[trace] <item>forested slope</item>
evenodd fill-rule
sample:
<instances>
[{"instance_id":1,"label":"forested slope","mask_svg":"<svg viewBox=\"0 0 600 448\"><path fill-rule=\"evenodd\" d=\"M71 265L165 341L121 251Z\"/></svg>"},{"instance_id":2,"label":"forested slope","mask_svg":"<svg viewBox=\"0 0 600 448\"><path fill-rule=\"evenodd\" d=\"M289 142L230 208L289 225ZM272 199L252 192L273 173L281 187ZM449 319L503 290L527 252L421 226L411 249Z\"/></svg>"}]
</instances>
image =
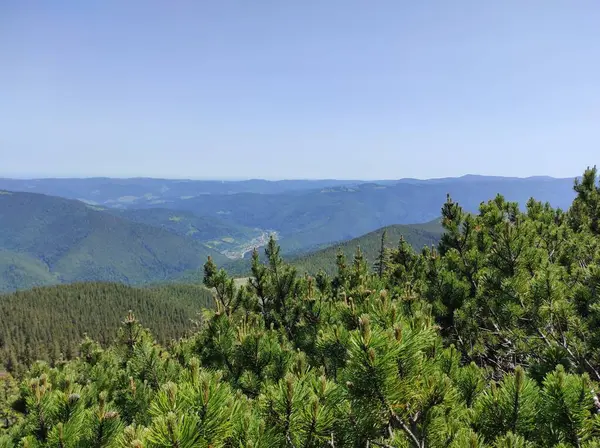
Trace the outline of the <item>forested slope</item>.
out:
<instances>
[{"instance_id":1,"label":"forested slope","mask_svg":"<svg viewBox=\"0 0 600 448\"><path fill-rule=\"evenodd\" d=\"M199 216L189 212L178 210L177 211L159 208L141 209L113 209L107 208L105 211L125 218L132 221L155 227L162 228L181 236L191 238L204 244L220 252L229 251L234 251L262 235L262 230L250 228L232 223L228 223L216 217L208 216Z\"/></svg>"},{"instance_id":2,"label":"forested slope","mask_svg":"<svg viewBox=\"0 0 600 448\"><path fill-rule=\"evenodd\" d=\"M382 237L384 247L390 249L398 245L401 239L405 241L416 250L420 250L425 246L437 245L444 231L438 219L427 224L399 225L388 226L360 237L331 246L327 248L290 259L290 263L302 273L307 272L315 276L320 270L331 275L336 271L336 256L341 253L347 258L351 258L359 247L367 263L372 267L376 261L382 245Z\"/></svg>"},{"instance_id":3,"label":"forested slope","mask_svg":"<svg viewBox=\"0 0 600 448\"><path fill-rule=\"evenodd\" d=\"M55 273L51 272L47 264L33 256L25 253L0 249L0 293L40 286L56 284L60 282L58 277Z\"/></svg>"},{"instance_id":4,"label":"forested slope","mask_svg":"<svg viewBox=\"0 0 600 448\"><path fill-rule=\"evenodd\" d=\"M115 281L131 284L138 284L175 278L184 271L201 267L202 261L209 255L218 260L226 260L224 256L203 244L160 228L134 222L96 209L81 202L46 195L0 191L0 275L0 291L45 284L79 281Z\"/></svg>"},{"instance_id":5,"label":"forested slope","mask_svg":"<svg viewBox=\"0 0 600 448\"><path fill-rule=\"evenodd\" d=\"M180 337L193 328L192 320L196 320L202 310L213 306L212 294L202 285L168 285L149 288L137 288L115 283L101 283L93 282L36 288L0 296L0 363L11 369L27 365L37 359L55 362L60 359L69 359L78 354L78 345L86 334L91 338L105 345L113 341L116 332L128 310L134 310L143 325L151 330L158 340L164 343L174 338Z\"/></svg>"}]
</instances>

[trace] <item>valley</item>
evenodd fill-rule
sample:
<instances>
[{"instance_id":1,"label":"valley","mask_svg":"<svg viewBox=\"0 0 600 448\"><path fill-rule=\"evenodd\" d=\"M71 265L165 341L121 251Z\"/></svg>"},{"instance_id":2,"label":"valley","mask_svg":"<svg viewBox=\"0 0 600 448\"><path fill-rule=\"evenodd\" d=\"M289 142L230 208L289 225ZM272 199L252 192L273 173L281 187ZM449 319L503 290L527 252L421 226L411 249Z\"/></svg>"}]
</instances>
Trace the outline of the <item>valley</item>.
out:
<instances>
[{"instance_id":1,"label":"valley","mask_svg":"<svg viewBox=\"0 0 600 448\"><path fill-rule=\"evenodd\" d=\"M261 248L267 244L271 235L277 239L278 235L276 231L263 231L260 235L246 242L237 243L241 245L233 249L228 249L222 252L220 252L228 258L233 260L242 259L256 248ZM217 250L220 244L212 247ZM235 240L230 240L231 244L235 242Z\"/></svg>"}]
</instances>

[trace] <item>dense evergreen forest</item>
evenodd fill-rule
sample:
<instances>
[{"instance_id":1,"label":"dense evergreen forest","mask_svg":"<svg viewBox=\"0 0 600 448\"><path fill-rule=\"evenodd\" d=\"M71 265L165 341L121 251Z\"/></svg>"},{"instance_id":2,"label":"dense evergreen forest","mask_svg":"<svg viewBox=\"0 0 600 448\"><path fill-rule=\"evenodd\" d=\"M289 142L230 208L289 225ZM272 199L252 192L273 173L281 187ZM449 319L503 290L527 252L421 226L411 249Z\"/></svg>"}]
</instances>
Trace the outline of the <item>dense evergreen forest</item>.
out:
<instances>
[{"instance_id":1,"label":"dense evergreen forest","mask_svg":"<svg viewBox=\"0 0 600 448\"><path fill-rule=\"evenodd\" d=\"M104 346L112 342L127 310L135 310L137 316L152 332L159 342L166 343L172 339L183 336L194 327L193 320L198 319L199 309L213 307L212 295L203 285L170 285L136 288L116 283L99 283L93 282L35 288L0 296L0 373L4 368L16 375L35 360L43 360L52 364L77 356L80 342L86 335Z\"/></svg>"},{"instance_id":2,"label":"dense evergreen forest","mask_svg":"<svg viewBox=\"0 0 600 448\"><path fill-rule=\"evenodd\" d=\"M370 267L359 249L351 260L339 253L335 275L303 275L284 262L274 239L265 250L267 262L261 262L255 251L249 285L240 287L209 258L204 267L204 284L214 290L215 308L205 310L196 332L165 347L130 314L124 319L113 344L105 348L88 338L81 343L78 359L53 365L39 361L20 379L4 374L0 391L0 447L336 447L487 447L491 448L600 447L600 401L597 393L600 382L600 189L595 168L587 170L574 187L576 196L568 212L531 199L523 209L499 196L481 204L479 214L468 214L449 197L441 209L444 233L439 244L416 253L404 239L388 250L383 237L378 261Z\"/></svg>"}]
</instances>

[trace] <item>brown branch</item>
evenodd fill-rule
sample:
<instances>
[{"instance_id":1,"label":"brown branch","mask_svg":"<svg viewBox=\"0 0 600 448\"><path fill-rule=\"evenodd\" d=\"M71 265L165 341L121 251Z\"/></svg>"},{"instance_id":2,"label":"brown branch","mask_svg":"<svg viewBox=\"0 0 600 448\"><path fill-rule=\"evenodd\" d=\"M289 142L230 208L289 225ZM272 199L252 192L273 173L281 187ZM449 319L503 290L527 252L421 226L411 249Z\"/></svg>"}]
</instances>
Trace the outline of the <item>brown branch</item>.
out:
<instances>
[{"instance_id":1,"label":"brown branch","mask_svg":"<svg viewBox=\"0 0 600 448\"><path fill-rule=\"evenodd\" d=\"M583 361L588 367L595 376L597 380L600 380L600 372L597 371L585 356L576 356L568 345L566 339L563 334L563 341L559 341L556 337L553 337L556 343L566 350L572 359L576 362L581 362L581 358ZM552 346L548 339L538 327L537 331L544 341L549 347L553 347Z\"/></svg>"},{"instance_id":2,"label":"brown branch","mask_svg":"<svg viewBox=\"0 0 600 448\"><path fill-rule=\"evenodd\" d=\"M391 445L390 445L383 443L375 441L368 441L373 445L385 448L395 448Z\"/></svg>"},{"instance_id":3,"label":"brown branch","mask_svg":"<svg viewBox=\"0 0 600 448\"><path fill-rule=\"evenodd\" d=\"M406 424L403 420L398 417L395 413L392 413L392 415L395 420L409 437L412 439L413 443L415 443L416 447L422 447L422 445L419 440L416 436Z\"/></svg>"}]
</instances>

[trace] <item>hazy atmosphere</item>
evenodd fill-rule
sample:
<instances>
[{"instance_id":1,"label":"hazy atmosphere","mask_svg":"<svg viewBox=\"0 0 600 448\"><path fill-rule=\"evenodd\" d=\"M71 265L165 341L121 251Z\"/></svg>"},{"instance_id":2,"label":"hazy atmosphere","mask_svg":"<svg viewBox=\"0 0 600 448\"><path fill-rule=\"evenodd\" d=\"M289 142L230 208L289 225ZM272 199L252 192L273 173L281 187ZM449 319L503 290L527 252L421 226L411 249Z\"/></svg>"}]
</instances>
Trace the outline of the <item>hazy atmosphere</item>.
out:
<instances>
[{"instance_id":1,"label":"hazy atmosphere","mask_svg":"<svg viewBox=\"0 0 600 448\"><path fill-rule=\"evenodd\" d=\"M292 2L262 1L165 2L153 1L70 1L36 2L0 1L0 177L141 176L172 178L312 178L385 179L457 176L469 173L521 176L535 175L574 176L592 162L600 143L600 32L600 5L595 1L442 1L422 2L337 0Z\"/></svg>"}]
</instances>

